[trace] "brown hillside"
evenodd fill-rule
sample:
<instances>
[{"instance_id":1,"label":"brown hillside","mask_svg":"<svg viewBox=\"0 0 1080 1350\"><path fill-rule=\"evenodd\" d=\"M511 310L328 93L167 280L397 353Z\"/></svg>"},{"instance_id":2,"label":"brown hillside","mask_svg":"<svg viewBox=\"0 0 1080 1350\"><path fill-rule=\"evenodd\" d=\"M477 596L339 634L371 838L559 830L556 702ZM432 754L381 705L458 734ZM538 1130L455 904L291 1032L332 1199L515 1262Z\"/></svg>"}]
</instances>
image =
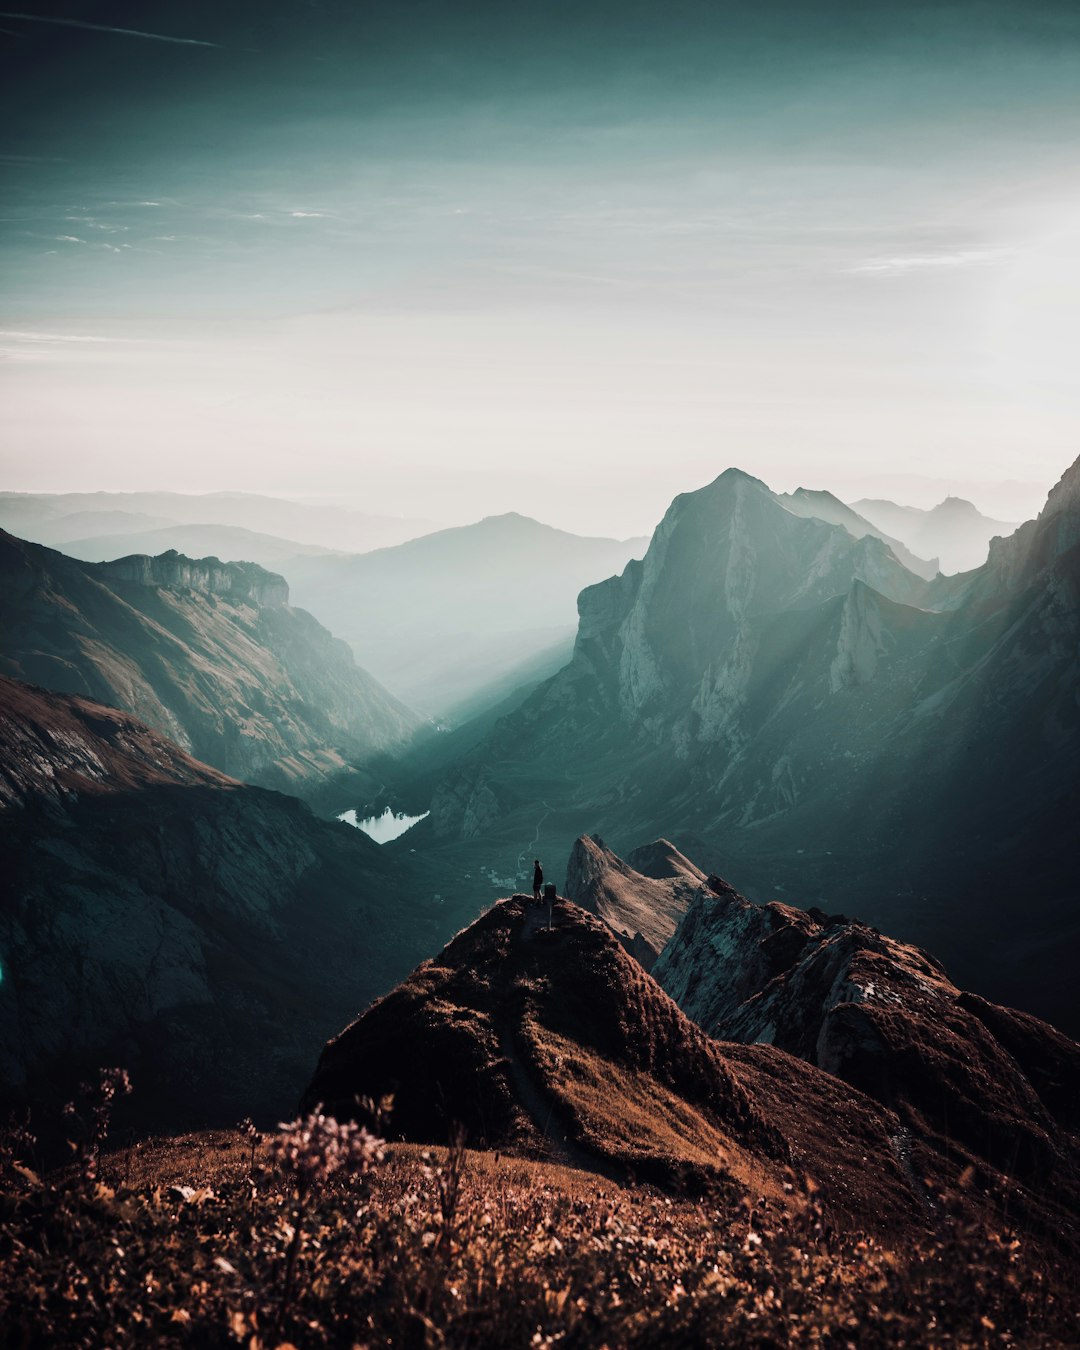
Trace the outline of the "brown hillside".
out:
<instances>
[{"instance_id":1,"label":"brown hillside","mask_svg":"<svg viewBox=\"0 0 1080 1350\"><path fill-rule=\"evenodd\" d=\"M681 1187L711 1187L781 1196L789 1176L810 1177L836 1212L870 1223L906 1224L918 1220L919 1202L889 1141L897 1123L889 1113L845 1084L768 1046L729 1053L690 1022L599 921L563 899L555 904L553 930L545 929L546 914L519 895L496 905L327 1045L305 1098L305 1106L321 1103L334 1115L358 1114L357 1098L394 1093L393 1134L410 1141L439 1142L459 1123L474 1145L553 1159Z\"/></svg>"}]
</instances>

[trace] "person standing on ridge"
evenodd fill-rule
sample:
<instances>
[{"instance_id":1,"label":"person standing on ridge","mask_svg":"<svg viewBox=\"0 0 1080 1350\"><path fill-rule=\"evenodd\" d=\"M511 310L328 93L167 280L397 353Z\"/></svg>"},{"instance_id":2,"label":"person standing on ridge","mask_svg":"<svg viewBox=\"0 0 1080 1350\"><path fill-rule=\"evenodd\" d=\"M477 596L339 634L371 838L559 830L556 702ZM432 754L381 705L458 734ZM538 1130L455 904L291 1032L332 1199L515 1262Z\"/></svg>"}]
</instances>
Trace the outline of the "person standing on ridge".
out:
<instances>
[{"instance_id":1,"label":"person standing on ridge","mask_svg":"<svg viewBox=\"0 0 1080 1350\"><path fill-rule=\"evenodd\" d=\"M538 904L542 899L543 876L543 871L539 859L534 859L533 891L534 899Z\"/></svg>"}]
</instances>

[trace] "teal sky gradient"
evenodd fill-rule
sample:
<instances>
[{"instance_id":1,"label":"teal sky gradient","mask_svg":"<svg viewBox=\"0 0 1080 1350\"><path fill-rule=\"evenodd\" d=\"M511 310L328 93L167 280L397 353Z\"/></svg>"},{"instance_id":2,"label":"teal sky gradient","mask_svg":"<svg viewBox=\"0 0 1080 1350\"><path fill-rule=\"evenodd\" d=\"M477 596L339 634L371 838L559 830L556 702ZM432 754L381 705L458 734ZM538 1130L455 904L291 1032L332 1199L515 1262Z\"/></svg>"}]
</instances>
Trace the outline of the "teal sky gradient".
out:
<instances>
[{"instance_id":1,"label":"teal sky gradient","mask_svg":"<svg viewBox=\"0 0 1080 1350\"><path fill-rule=\"evenodd\" d=\"M852 496L885 490L923 505L959 489L994 515L1026 515L1077 452L1077 325L1080 297L1080 13L1074 5L682 4L176 4L60 3L34 18L2 17L0 474L9 488L239 488L342 496L374 509L455 520L515 508L572 528L628 533L650 528L670 498L735 462L782 488L825 485Z\"/></svg>"}]
</instances>

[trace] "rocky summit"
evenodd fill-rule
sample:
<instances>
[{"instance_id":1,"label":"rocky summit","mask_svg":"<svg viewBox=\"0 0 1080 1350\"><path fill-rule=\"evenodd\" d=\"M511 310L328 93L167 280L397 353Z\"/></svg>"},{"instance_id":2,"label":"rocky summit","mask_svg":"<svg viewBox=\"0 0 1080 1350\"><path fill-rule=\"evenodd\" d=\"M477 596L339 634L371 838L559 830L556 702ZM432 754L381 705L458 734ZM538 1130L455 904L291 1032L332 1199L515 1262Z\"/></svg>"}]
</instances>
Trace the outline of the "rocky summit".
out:
<instances>
[{"instance_id":1,"label":"rocky summit","mask_svg":"<svg viewBox=\"0 0 1080 1350\"><path fill-rule=\"evenodd\" d=\"M658 968L691 1009L707 985L719 1000L731 977L746 984L742 1027L760 1001L760 1036L707 1036L625 950L605 924L566 900L557 901L549 929L546 909L519 895L499 903L326 1046L304 1100L338 1115L365 1115L364 1100L393 1094L392 1134L406 1140L437 1143L463 1128L471 1144L682 1188L726 1188L731 1195L821 1187L831 1212L874 1228L913 1229L932 1224L946 1193L971 1216L1009 1217L1040 1244L1078 1251L1075 1103L1067 1100L1080 1048L1030 1019L961 997L930 958L868 932L857 942L848 923L774 908L760 912L718 880L695 901ZM777 993L778 976L799 966L798 951L809 945L833 954ZM688 945L706 924L725 960L695 960ZM723 938L714 915L748 914L743 942ZM836 960L835 947L862 950L862 959Z\"/></svg>"},{"instance_id":2,"label":"rocky summit","mask_svg":"<svg viewBox=\"0 0 1080 1350\"><path fill-rule=\"evenodd\" d=\"M836 894L856 913L940 953L964 981L1080 1031L1073 966L1077 929L1071 836L1080 806L1080 719L1074 693L1080 681L1080 461L1051 494L1039 519L994 546L984 567L961 576L927 579L904 568L883 540L794 512L761 482L735 470L672 503L643 560L581 593L574 659L496 726L442 781L433 796L432 829L449 843L531 832L530 801L551 805L550 835L569 849L581 824L614 844L661 835L697 841L707 856L723 857L737 885L754 899L799 895L827 910ZM570 837L553 833L573 821L579 826Z\"/></svg>"},{"instance_id":3,"label":"rocky summit","mask_svg":"<svg viewBox=\"0 0 1080 1350\"><path fill-rule=\"evenodd\" d=\"M624 863L598 836L581 836L575 843L568 861L565 896L604 920L631 954L649 970L668 941L706 876L667 841L661 839L632 852Z\"/></svg>"},{"instance_id":4,"label":"rocky summit","mask_svg":"<svg viewBox=\"0 0 1080 1350\"><path fill-rule=\"evenodd\" d=\"M192 560L172 551L155 558L139 555L104 563L83 563L0 531L0 673L62 692L92 698L130 711L198 759L238 778L302 792L341 772L350 763L400 744L416 729L420 720L355 664L351 651L304 611L291 607L285 579L250 563L223 563L215 558Z\"/></svg>"},{"instance_id":5,"label":"rocky summit","mask_svg":"<svg viewBox=\"0 0 1080 1350\"><path fill-rule=\"evenodd\" d=\"M426 917L402 904L408 892L380 848L349 826L319 822L299 800L237 782L191 757L134 717L86 699L57 694L4 679L0 681L0 1031L0 1094L7 1103L35 1102L42 1118L103 1064L123 1064L140 1085L130 1120L163 1128L234 1121L247 1113L275 1117L291 1110L317 1048L334 1027L393 983L439 940Z\"/></svg>"},{"instance_id":6,"label":"rocky summit","mask_svg":"<svg viewBox=\"0 0 1080 1350\"><path fill-rule=\"evenodd\" d=\"M652 972L687 1014L718 1040L774 1045L852 1084L896 1112L907 1148L914 1150L916 1173L926 1168L929 1153L967 1160L972 1185L999 1196L1038 1233L1062 1232L1074 1246L1080 1239L1075 1217L1080 1208L1080 1157L1075 1144L1080 1118L1080 1046L1037 1018L957 989L932 955L846 917L774 903L757 906L716 878L699 892Z\"/></svg>"}]
</instances>

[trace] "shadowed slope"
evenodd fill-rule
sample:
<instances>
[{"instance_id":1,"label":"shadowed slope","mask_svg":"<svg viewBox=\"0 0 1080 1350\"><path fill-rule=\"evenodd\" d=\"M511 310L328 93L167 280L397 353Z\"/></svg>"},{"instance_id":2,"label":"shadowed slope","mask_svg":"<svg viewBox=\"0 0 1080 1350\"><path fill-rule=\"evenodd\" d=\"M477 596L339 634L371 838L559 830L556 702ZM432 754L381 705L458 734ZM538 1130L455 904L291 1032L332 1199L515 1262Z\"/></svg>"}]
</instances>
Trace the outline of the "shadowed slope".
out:
<instances>
[{"instance_id":1,"label":"shadowed slope","mask_svg":"<svg viewBox=\"0 0 1080 1350\"><path fill-rule=\"evenodd\" d=\"M1036 1018L959 991L933 956L855 921L781 904L754 905L729 887L700 892L654 968L655 977L701 1027L725 1041L773 1044L838 1076L894 1110L921 1153L969 1160L980 1188L1010 1195L1011 1212L1036 1233L1060 1233L1071 1245L1080 1241L1080 1159L1075 1140L1080 1121L1080 1046Z\"/></svg>"},{"instance_id":2,"label":"shadowed slope","mask_svg":"<svg viewBox=\"0 0 1080 1350\"><path fill-rule=\"evenodd\" d=\"M233 1120L250 1113L274 1118L291 1108L319 1044L363 1003L384 991L439 940L426 916L401 905L405 890L394 864L361 831L319 821L296 799L238 783L192 759L133 717L112 708L2 680L0 689L0 1097L45 1105L70 1098L75 1085L109 1062L130 1068L137 1086L129 1118L163 1129Z\"/></svg>"}]
</instances>

